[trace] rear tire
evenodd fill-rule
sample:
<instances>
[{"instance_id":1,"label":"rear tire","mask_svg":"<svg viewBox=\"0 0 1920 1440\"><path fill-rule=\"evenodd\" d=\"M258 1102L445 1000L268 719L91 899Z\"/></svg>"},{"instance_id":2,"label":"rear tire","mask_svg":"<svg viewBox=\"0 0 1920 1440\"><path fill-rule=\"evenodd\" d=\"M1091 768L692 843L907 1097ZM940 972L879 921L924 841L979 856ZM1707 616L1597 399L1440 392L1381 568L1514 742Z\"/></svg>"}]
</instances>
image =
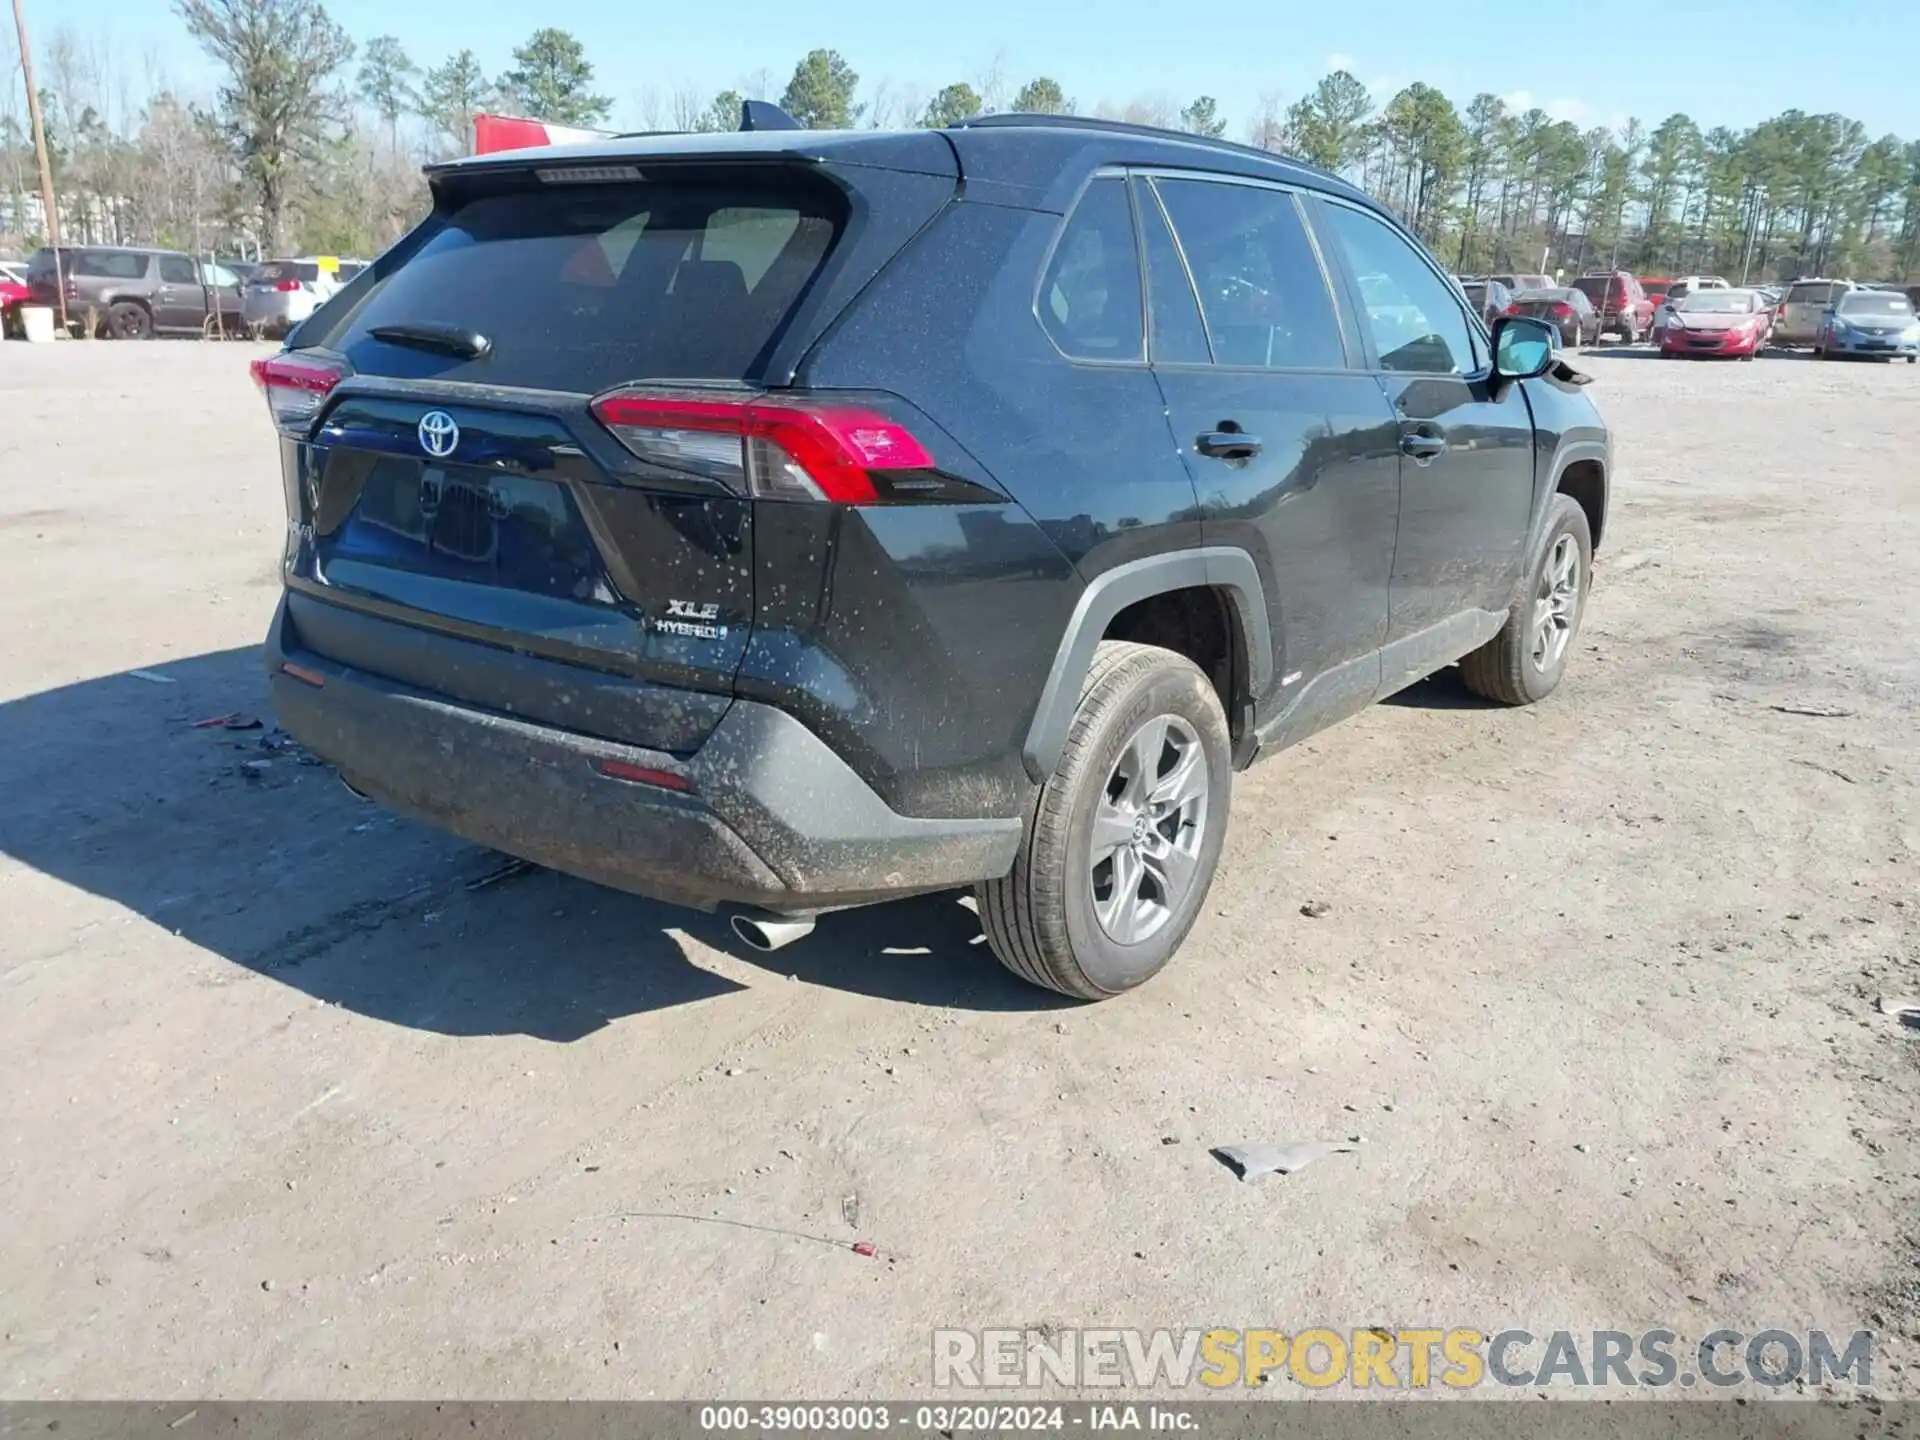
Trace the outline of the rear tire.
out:
<instances>
[{"instance_id":1,"label":"rear tire","mask_svg":"<svg viewBox=\"0 0 1920 1440\"><path fill-rule=\"evenodd\" d=\"M1102 641L1089 670L1061 757L1039 794L1011 874L977 886L980 917L993 953L1010 971L1031 983L1078 999L1103 999L1139 986L1163 968L1184 940L1206 899L1224 841L1231 790L1231 745L1225 716L1213 685L1194 663L1171 650L1129 642Z\"/></svg>"},{"instance_id":2,"label":"rear tire","mask_svg":"<svg viewBox=\"0 0 1920 1440\"><path fill-rule=\"evenodd\" d=\"M153 324L151 314L140 304L125 301L116 303L108 308L105 326L108 335L115 340L143 340L153 338Z\"/></svg>"},{"instance_id":3,"label":"rear tire","mask_svg":"<svg viewBox=\"0 0 1920 1440\"><path fill-rule=\"evenodd\" d=\"M1523 589L1510 607L1507 622L1493 639L1460 660L1462 680L1473 693L1503 705L1518 706L1534 703L1550 695L1560 682L1577 637L1591 583L1592 541L1586 513L1570 496L1554 495L1545 533Z\"/></svg>"}]
</instances>

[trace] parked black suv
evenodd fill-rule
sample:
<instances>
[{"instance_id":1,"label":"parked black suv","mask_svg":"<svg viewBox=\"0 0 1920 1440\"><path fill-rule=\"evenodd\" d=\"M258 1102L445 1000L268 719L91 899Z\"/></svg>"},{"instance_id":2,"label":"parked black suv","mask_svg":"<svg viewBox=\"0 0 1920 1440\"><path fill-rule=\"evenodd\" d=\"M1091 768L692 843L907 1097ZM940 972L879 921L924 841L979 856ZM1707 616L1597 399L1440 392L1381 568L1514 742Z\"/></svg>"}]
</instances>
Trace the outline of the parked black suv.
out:
<instances>
[{"instance_id":1,"label":"parked black suv","mask_svg":"<svg viewBox=\"0 0 1920 1440\"><path fill-rule=\"evenodd\" d=\"M1210 886L1227 824L1231 774L1457 659L1474 691L1509 705L1543 698L1563 675L1608 506L1608 432L1539 322L1502 318L1489 334L1432 257L1365 196L1328 174L1225 143L1089 121L1003 115L939 131L652 136L467 159L431 169L432 216L254 367L279 428L290 522L283 597L266 652L281 721L364 794L488 845L588 879L695 907L746 906L736 930L767 949L803 932L820 911L971 884L994 952L1026 979L1079 997L1111 996L1154 975L1185 937Z\"/></svg>"},{"instance_id":2,"label":"parked black suv","mask_svg":"<svg viewBox=\"0 0 1920 1440\"><path fill-rule=\"evenodd\" d=\"M27 280L34 304L58 309L58 294L63 288L69 325L79 331L120 339L146 339L158 334L204 334L210 317L218 312L228 332L244 333L238 278L216 266L205 266L182 252L117 246L61 247L57 264L54 250L43 246L29 261Z\"/></svg>"}]
</instances>

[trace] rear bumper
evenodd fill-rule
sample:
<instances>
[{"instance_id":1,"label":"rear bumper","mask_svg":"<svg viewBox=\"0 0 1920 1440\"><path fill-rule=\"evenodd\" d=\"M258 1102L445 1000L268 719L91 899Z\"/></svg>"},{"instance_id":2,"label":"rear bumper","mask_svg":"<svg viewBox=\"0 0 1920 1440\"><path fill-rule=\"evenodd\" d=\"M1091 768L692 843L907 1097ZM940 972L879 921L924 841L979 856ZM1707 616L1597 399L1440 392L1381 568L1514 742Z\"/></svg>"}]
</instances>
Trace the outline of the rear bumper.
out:
<instances>
[{"instance_id":1,"label":"rear bumper","mask_svg":"<svg viewBox=\"0 0 1920 1440\"><path fill-rule=\"evenodd\" d=\"M353 669L303 648L282 601L265 646L270 691L283 728L314 753L336 765L350 785L381 803L508 854L612 887L703 910L736 903L786 911L827 910L992 878L1009 871L1023 831L1019 818L925 819L895 813L815 734L782 710L737 699L705 742L689 757L608 741L474 707ZM595 767L606 759L685 777L687 792L610 778ZM293 677L281 668L288 661L325 679L321 687Z\"/></svg>"},{"instance_id":2,"label":"rear bumper","mask_svg":"<svg viewBox=\"0 0 1920 1440\"><path fill-rule=\"evenodd\" d=\"M262 325L290 325L299 323L310 317L315 307L314 298L301 292L286 292L248 289L241 294L241 313L247 324Z\"/></svg>"}]
</instances>

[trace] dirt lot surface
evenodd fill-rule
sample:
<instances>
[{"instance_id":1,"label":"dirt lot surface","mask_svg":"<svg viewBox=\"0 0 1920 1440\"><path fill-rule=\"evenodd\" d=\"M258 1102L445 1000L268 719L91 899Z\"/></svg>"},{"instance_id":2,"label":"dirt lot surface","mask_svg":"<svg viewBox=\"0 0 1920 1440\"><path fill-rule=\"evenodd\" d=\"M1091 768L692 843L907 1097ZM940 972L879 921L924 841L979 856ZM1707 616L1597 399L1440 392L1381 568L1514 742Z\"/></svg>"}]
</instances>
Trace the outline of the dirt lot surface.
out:
<instances>
[{"instance_id":1,"label":"dirt lot surface","mask_svg":"<svg viewBox=\"0 0 1920 1440\"><path fill-rule=\"evenodd\" d=\"M1919 1033L1875 1011L1876 996L1920 993L1920 474L1920 370L1770 358L1748 365L1663 364L1623 352L1585 361L1617 435L1621 472L1588 623L1561 693L1525 713L1481 707L1445 674L1239 779L1223 873L1186 952L1144 992L1090 1009L1059 1004L1000 972L956 896L831 917L802 945L757 958L719 924L545 872L473 889L498 858L377 810L273 744L257 652L274 600L283 510L273 441L238 346L0 345L0 1383L0 1397L840 1396L926 1393L935 1326L1329 1326L1876 1330L1880 1393L1920 1395ZM1292 1176L1243 1185L1207 1154L1216 1143L1358 1136L1363 1144ZM193 729L192 721L243 710L266 730Z\"/></svg>"}]
</instances>

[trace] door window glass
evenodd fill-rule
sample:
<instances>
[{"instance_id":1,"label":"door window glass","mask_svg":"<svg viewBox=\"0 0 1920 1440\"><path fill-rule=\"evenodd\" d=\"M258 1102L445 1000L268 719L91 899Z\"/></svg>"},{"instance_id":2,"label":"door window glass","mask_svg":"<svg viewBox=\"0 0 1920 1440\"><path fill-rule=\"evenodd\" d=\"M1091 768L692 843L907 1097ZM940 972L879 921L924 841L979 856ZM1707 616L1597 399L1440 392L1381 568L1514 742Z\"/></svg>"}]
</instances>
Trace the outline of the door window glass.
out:
<instances>
[{"instance_id":1,"label":"door window glass","mask_svg":"<svg viewBox=\"0 0 1920 1440\"><path fill-rule=\"evenodd\" d=\"M1347 364L1338 321L1326 280L1291 193L1270 188L1207 181L1162 179L1155 182L1194 277L1215 361L1223 365L1303 369L1342 369Z\"/></svg>"},{"instance_id":2,"label":"door window glass","mask_svg":"<svg viewBox=\"0 0 1920 1440\"><path fill-rule=\"evenodd\" d=\"M1152 189L1142 181L1136 191L1143 230L1149 300L1151 358L1158 364L1209 364L1212 359L1202 318L1189 276Z\"/></svg>"},{"instance_id":3,"label":"door window glass","mask_svg":"<svg viewBox=\"0 0 1920 1440\"><path fill-rule=\"evenodd\" d=\"M182 256L167 255L160 257L160 275L163 282L171 284L198 285L200 281L193 262Z\"/></svg>"},{"instance_id":4,"label":"door window glass","mask_svg":"<svg viewBox=\"0 0 1920 1440\"><path fill-rule=\"evenodd\" d=\"M1467 318L1448 287L1408 242L1379 220L1349 206L1328 204L1323 212L1346 255L1358 285L1362 319L1371 333L1382 370L1418 373L1465 374L1476 368L1476 355Z\"/></svg>"}]
</instances>

